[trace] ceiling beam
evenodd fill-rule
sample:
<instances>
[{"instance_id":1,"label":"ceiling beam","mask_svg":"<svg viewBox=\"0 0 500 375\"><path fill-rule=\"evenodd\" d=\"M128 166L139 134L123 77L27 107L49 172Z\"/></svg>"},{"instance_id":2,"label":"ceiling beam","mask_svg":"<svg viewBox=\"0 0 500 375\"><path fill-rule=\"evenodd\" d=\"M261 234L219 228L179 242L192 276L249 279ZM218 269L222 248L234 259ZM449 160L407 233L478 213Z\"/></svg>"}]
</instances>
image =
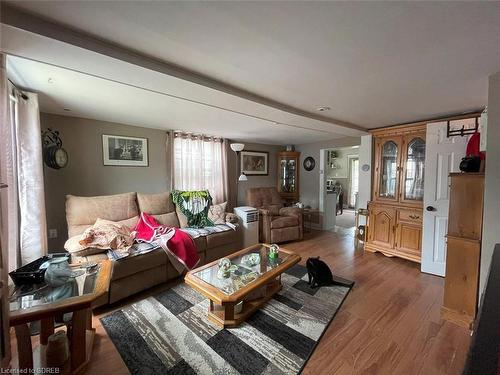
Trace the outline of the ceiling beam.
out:
<instances>
[{"instance_id":1,"label":"ceiling beam","mask_svg":"<svg viewBox=\"0 0 500 375\"><path fill-rule=\"evenodd\" d=\"M48 20L33 14L22 11L10 5L3 3L1 7L1 23L66 43L157 72L197 84L248 100L289 113L347 128L365 132L366 128L359 125L303 110L257 94L177 65L111 42Z\"/></svg>"}]
</instances>

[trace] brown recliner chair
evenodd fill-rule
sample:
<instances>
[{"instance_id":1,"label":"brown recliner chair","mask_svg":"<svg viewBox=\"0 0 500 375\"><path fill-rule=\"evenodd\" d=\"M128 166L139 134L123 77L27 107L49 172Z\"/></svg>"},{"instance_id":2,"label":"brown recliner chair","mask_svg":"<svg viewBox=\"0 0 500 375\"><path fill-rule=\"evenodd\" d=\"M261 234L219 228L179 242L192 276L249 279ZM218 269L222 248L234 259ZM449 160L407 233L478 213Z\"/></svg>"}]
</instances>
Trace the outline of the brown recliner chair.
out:
<instances>
[{"instance_id":1,"label":"brown recliner chair","mask_svg":"<svg viewBox=\"0 0 500 375\"><path fill-rule=\"evenodd\" d=\"M247 205L259 209L260 216L259 227L259 241L266 243L278 243L295 240L299 240L303 239L302 212L301 208L291 207L283 207L283 202L276 188L272 187L263 187L261 188L251 188L247 190L246 195Z\"/></svg>"}]
</instances>

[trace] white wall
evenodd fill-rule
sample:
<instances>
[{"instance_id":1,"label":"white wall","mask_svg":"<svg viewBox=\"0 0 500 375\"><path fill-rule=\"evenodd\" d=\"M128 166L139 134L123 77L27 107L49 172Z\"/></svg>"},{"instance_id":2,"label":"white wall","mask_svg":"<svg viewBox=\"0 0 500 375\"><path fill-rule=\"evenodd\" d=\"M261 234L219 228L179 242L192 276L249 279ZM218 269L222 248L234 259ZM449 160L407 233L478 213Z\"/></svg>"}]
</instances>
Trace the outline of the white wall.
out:
<instances>
[{"instance_id":1,"label":"white wall","mask_svg":"<svg viewBox=\"0 0 500 375\"><path fill-rule=\"evenodd\" d=\"M332 149L342 147L348 147L358 145L360 144L360 137L345 137L331 140L306 144L296 145L296 150L301 152L300 159L300 201L314 208L318 208L319 204L320 184L319 185L320 165L320 149ZM303 167L303 160L309 156L311 156L315 159L316 165L312 171L306 171Z\"/></svg>"},{"instance_id":2,"label":"white wall","mask_svg":"<svg viewBox=\"0 0 500 375\"><path fill-rule=\"evenodd\" d=\"M483 291L489 270L493 250L496 243L500 243L500 72L489 77L488 106L487 143L486 149L485 194L484 201L483 234L481 254L480 285L480 294Z\"/></svg>"}]
</instances>

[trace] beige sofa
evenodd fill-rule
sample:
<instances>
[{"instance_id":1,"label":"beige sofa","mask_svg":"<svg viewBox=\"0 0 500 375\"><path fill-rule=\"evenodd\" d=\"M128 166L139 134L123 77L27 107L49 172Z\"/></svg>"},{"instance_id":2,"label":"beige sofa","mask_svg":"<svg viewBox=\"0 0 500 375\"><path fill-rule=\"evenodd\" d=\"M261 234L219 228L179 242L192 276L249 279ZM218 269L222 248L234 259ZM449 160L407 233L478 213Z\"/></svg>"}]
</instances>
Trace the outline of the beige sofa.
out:
<instances>
[{"instance_id":1,"label":"beige sofa","mask_svg":"<svg viewBox=\"0 0 500 375\"><path fill-rule=\"evenodd\" d=\"M169 192L157 194L145 194L132 192L108 196L82 197L67 195L66 200L66 216L68 227L68 234L70 238L81 234L99 218L120 222L134 228L141 212L145 212L154 216L161 224L179 227L179 220ZM113 303L136 293L179 276L162 249L158 249L143 255L122 259L114 262L110 287L108 296L97 304ZM200 265L204 264L225 256L241 249L242 243L241 230L239 226L235 232L233 230L196 238L195 241L201 261ZM84 257L72 255L72 263L93 262L98 262L107 258L106 253L84 256Z\"/></svg>"}]
</instances>

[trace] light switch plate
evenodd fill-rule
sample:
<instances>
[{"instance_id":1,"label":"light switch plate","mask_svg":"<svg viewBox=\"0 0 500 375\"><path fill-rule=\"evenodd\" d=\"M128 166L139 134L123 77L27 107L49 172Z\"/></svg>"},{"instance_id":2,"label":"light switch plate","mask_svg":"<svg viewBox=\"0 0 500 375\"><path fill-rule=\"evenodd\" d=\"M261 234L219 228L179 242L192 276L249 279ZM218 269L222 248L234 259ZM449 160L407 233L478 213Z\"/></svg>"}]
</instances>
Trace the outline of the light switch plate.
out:
<instances>
[{"instance_id":1,"label":"light switch plate","mask_svg":"<svg viewBox=\"0 0 500 375\"><path fill-rule=\"evenodd\" d=\"M57 229L49 229L48 236L49 239L54 239L58 237Z\"/></svg>"}]
</instances>

